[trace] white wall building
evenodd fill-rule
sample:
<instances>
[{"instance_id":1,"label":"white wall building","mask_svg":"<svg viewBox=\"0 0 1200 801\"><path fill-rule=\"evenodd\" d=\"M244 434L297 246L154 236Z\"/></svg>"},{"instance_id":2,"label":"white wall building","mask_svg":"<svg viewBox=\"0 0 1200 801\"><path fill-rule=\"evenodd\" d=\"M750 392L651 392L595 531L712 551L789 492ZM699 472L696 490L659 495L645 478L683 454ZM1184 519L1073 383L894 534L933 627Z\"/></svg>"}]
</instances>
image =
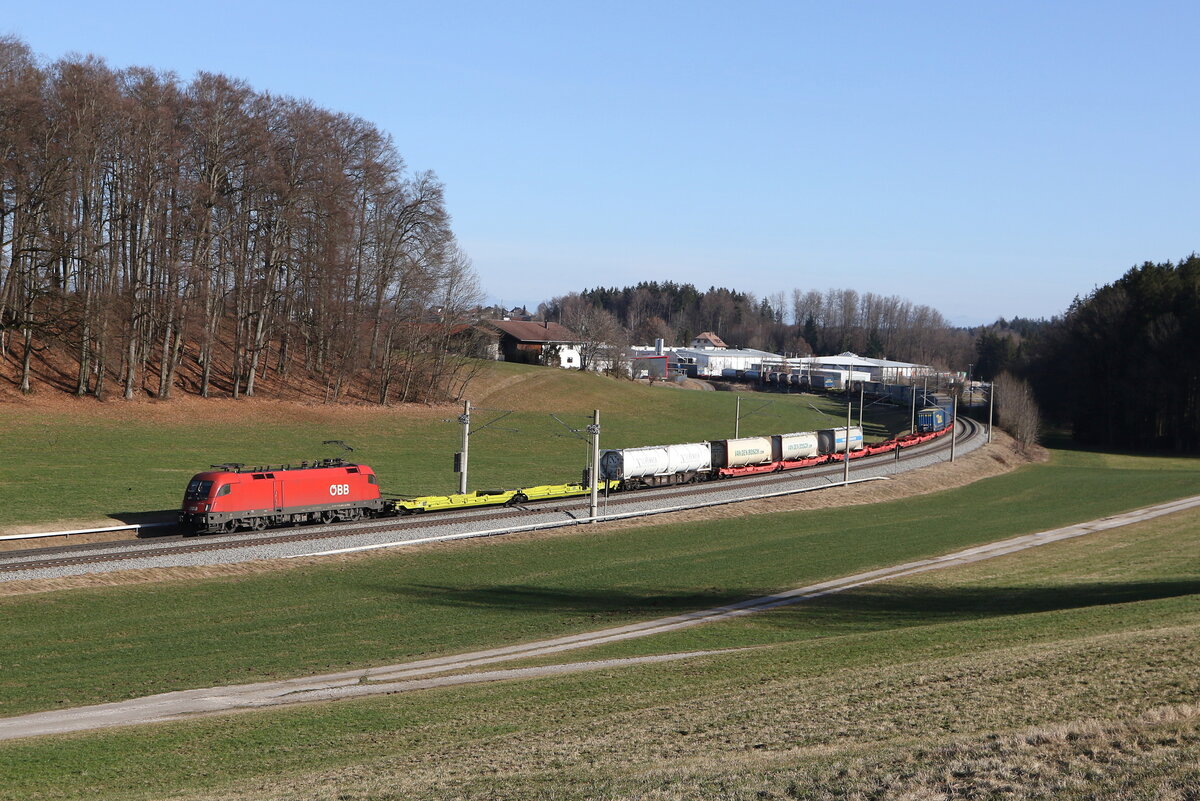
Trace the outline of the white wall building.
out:
<instances>
[{"instance_id":1,"label":"white wall building","mask_svg":"<svg viewBox=\"0 0 1200 801\"><path fill-rule=\"evenodd\" d=\"M900 380L916 378L936 374L935 370L930 366L890 360L861 357L849 352L833 356L809 357L799 360L801 368L816 369L826 368L845 371L866 372L869 376L866 380L894 383ZM852 380L860 380L856 375Z\"/></svg>"},{"instance_id":2,"label":"white wall building","mask_svg":"<svg viewBox=\"0 0 1200 801\"><path fill-rule=\"evenodd\" d=\"M664 347L656 342L656 346L638 346L631 349L631 356L670 355L670 364L693 369L697 377L721 377L723 370L761 370L800 374L820 370L832 374L839 373L843 386L845 381L877 381L895 383L938 374L931 366L890 360L861 357L848 352L834 356L789 358L756 349Z\"/></svg>"},{"instance_id":3,"label":"white wall building","mask_svg":"<svg viewBox=\"0 0 1200 801\"><path fill-rule=\"evenodd\" d=\"M764 362L769 363L776 361L780 358L778 355L754 349L701 349L680 348L674 349L675 361L682 365L695 365L697 377L720 377L723 370L760 370Z\"/></svg>"}]
</instances>

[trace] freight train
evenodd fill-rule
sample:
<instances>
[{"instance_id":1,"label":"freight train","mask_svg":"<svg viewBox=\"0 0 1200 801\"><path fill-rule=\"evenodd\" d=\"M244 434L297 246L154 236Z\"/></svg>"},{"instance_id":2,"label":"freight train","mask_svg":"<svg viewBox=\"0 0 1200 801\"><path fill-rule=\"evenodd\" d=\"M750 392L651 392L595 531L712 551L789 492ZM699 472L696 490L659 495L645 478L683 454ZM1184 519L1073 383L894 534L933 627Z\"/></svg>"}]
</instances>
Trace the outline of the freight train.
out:
<instances>
[{"instance_id":1,"label":"freight train","mask_svg":"<svg viewBox=\"0 0 1200 801\"><path fill-rule=\"evenodd\" d=\"M676 445L656 446L604 451L600 458L600 479L619 482L620 490L688 483L711 479L763 473L813 466L828 461L829 456L847 451L856 452L865 449L861 426L837 429Z\"/></svg>"},{"instance_id":2,"label":"freight train","mask_svg":"<svg viewBox=\"0 0 1200 801\"><path fill-rule=\"evenodd\" d=\"M187 485L178 519L180 529L187 534L227 533L309 523L348 522L368 518L483 506L509 506L535 500L568 498L590 493L589 481L510 490L487 490L455 495L384 499L372 468L338 459L325 459L293 465L249 467L235 463L222 464L195 475ZM599 458L598 486L606 492L680 484L796 469L890 452L928 441L949 431L951 421L941 408L922 409L919 419L925 430L873 445L865 444L861 427L853 426L816 431L685 444L604 450Z\"/></svg>"}]
</instances>

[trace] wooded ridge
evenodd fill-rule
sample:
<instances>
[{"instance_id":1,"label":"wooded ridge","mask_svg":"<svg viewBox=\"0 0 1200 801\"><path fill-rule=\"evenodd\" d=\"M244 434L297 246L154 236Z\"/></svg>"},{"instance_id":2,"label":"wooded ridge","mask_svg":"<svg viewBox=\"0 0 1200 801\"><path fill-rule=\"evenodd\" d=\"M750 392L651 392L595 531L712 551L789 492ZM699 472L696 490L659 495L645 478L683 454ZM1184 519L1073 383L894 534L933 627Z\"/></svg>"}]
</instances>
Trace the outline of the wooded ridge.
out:
<instances>
[{"instance_id":1,"label":"wooded ridge","mask_svg":"<svg viewBox=\"0 0 1200 801\"><path fill-rule=\"evenodd\" d=\"M459 366L448 347L461 311L478 304L479 290L469 262L456 246L439 181L432 172L410 172L389 136L364 119L319 108L306 101L254 92L244 81L205 72L184 85L174 75L139 67L115 70L93 57L72 57L41 66L22 41L0 37L0 352L17 359L20 390L31 390L31 361L38 349L58 349L76 366L72 390L79 395L168 398L178 387L199 394L252 395L268 371L303 370L322 379L335 400L349 377L366 373L378 400L427 400L445 394ZM180 371L197 376L181 387Z\"/></svg>"}]
</instances>

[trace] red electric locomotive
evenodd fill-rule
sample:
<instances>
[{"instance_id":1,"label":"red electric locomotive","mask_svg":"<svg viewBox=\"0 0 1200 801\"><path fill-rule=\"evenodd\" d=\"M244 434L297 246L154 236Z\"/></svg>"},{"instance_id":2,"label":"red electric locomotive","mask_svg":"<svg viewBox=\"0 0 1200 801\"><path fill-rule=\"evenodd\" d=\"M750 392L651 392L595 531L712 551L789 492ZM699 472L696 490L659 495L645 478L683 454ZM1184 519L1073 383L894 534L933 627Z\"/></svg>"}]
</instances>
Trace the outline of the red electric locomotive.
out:
<instances>
[{"instance_id":1,"label":"red electric locomotive","mask_svg":"<svg viewBox=\"0 0 1200 801\"><path fill-rule=\"evenodd\" d=\"M369 466L349 463L339 459L327 459L296 466L264 467L248 468L240 464L213 465L213 470L196 474L188 484L179 518L180 529L192 533L212 533L231 532L241 529L260 530L273 526L310 522L350 521L377 514L384 506L375 475Z\"/></svg>"}]
</instances>

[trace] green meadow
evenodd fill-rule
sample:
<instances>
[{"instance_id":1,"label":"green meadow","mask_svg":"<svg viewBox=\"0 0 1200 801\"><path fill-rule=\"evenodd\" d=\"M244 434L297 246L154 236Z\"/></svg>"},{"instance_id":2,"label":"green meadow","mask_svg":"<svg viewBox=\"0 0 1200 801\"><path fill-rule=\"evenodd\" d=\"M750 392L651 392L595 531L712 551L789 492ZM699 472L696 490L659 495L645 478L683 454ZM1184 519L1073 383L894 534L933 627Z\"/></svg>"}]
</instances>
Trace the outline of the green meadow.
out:
<instances>
[{"instance_id":1,"label":"green meadow","mask_svg":"<svg viewBox=\"0 0 1200 801\"><path fill-rule=\"evenodd\" d=\"M1096 754L1123 768L1109 780L1142 789L1192 782L1200 745L1195 703L1200 685L1200 514L1191 512L987 562L874 586L747 618L566 654L559 661L723 648L740 651L665 665L618 668L566 677L501 683L0 744L0 798L764 798L827 798L839 783L865 794L940 792L956 769L960 786L1043 785L1054 790L1011 798L1072 797L1072 789L1102 787ZM874 506L533 539L458 544L254 576L57 592L0 599L6 635L0 686L3 715L114 700L182 688L229 684L390 663L582 631L696 609L1193 494L1200 483L1200 461L1056 451L1050 461L956 490ZM1056 764L1034 779L1000 775L997 759ZM1145 760L1126 758L1135 745Z\"/></svg>"}]
</instances>

